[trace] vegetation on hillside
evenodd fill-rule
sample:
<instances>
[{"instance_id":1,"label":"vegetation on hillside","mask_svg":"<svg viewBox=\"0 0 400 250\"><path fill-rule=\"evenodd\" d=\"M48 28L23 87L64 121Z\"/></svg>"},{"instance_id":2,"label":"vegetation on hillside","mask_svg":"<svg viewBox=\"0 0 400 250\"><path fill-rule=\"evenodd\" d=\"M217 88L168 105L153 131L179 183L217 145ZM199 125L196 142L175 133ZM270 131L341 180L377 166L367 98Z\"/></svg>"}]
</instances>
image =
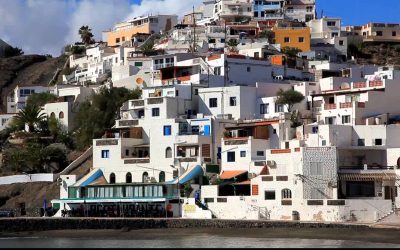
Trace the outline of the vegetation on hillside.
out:
<instances>
[{"instance_id":1,"label":"vegetation on hillside","mask_svg":"<svg viewBox=\"0 0 400 250\"><path fill-rule=\"evenodd\" d=\"M9 46L5 48L4 53L4 57L7 58L17 56L23 55L24 53L25 52L21 49L17 47L13 47Z\"/></svg>"},{"instance_id":2,"label":"vegetation on hillside","mask_svg":"<svg viewBox=\"0 0 400 250\"><path fill-rule=\"evenodd\" d=\"M293 89L290 89L285 91L281 89L277 92L277 99L276 104L281 104L286 106L289 113L290 111L291 115L291 127L295 128L303 124L301 122L300 119L301 115L300 114L297 110L293 110L294 105L303 101L305 98L303 94Z\"/></svg>"},{"instance_id":3,"label":"vegetation on hillside","mask_svg":"<svg viewBox=\"0 0 400 250\"><path fill-rule=\"evenodd\" d=\"M93 36L94 36L89 26L81 26L81 27L78 32L80 36L82 41L86 46L95 43L95 39L94 41Z\"/></svg>"}]
</instances>

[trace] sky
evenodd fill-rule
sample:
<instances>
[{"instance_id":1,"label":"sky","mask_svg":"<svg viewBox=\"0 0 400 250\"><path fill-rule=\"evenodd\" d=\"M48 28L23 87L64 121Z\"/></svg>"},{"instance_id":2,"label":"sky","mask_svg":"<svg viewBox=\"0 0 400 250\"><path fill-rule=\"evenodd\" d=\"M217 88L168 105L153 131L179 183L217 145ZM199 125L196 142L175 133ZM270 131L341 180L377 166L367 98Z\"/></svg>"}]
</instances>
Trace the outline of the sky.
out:
<instances>
[{"instance_id":1,"label":"sky","mask_svg":"<svg viewBox=\"0 0 400 250\"><path fill-rule=\"evenodd\" d=\"M193 5L197 6L201 4L203 0L0 0L0 38L12 45L22 48L26 54L51 54L55 56L59 56L64 45L79 41L78 29L83 25L89 25L97 40L102 40L102 31L109 29L116 23L138 15L151 14L177 14L181 16L191 10ZM363 24L371 21L378 22L400 23L400 0L317 0L317 15L320 16L323 10L323 16L342 17L343 25L352 25Z\"/></svg>"}]
</instances>

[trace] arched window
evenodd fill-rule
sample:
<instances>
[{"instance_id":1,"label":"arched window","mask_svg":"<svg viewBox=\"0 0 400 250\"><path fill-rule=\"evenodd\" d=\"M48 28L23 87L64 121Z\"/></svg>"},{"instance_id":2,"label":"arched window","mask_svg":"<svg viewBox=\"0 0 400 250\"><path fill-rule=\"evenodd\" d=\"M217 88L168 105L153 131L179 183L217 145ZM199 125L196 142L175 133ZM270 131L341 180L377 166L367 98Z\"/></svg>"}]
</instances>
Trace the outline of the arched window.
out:
<instances>
[{"instance_id":1,"label":"arched window","mask_svg":"<svg viewBox=\"0 0 400 250\"><path fill-rule=\"evenodd\" d=\"M132 175L129 171L126 175L126 183L132 183Z\"/></svg>"},{"instance_id":2,"label":"arched window","mask_svg":"<svg viewBox=\"0 0 400 250\"><path fill-rule=\"evenodd\" d=\"M116 182L116 178L114 173L111 173L110 176L110 184L114 184Z\"/></svg>"},{"instance_id":3,"label":"arched window","mask_svg":"<svg viewBox=\"0 0 400 250\"><path fill-rule=\"evenodd\" d=\"M291 190L289 189L283 189L282 192L282 199L292 199L292 197Z\"/></svg>"},{"instance_id":4,"label":"arched window","mask_svg":"<svg viewBox=\"0 0 400 250\"><path fill-rule=\"evenodd\" d=\"M61 111L59 114L59 119L63 119L64 117L64 113Z\"/></svg>"},{"instance_id":5,"label":"arched window","mask_svg":"<svg viewBox=\"0 0 400 250\"><path fill-rule=\"evenodd\" d=\"M50 115L51 118L55 118L55 113L53 111Z\"/></svg>"},{"instance_id":6,"label":"arched window","mask_svg":"<svg viewBox=\"0 0 400 250\"><path fill-rule=\"evenodd\" d=\"M172 149L169 147L167 147L165 153L165 158L172 158Z\"/></svg>"},{"instance_id":7,"label":"arched window","mask_svg":"<svg viewBox=\"0 0 400 250\"><path fill-rule=\"evenodd\" d=\"M145 181L146 181L148 177L148 173L146 172L144 172L142 176L142 182L145 183Z\"/></svg>"},{"instance_id":8,"label":"arched window","mask_svg":"<svg viewBox=\"0 0 400 250\"><path fill-rule=\"evenodd\" d=\"M165 172L163 171L162 170L159 174L159 182L165 182Z\"/></svg>"}]
</instances>

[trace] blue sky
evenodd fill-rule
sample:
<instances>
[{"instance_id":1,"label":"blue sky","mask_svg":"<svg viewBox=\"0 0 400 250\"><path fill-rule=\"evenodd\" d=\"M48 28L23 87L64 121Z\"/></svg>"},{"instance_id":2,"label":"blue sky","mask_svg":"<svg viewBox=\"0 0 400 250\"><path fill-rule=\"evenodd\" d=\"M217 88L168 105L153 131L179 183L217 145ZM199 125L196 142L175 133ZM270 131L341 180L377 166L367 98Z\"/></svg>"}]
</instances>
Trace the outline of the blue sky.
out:
<instances>
[{"instance_id":1,"label":"blue sky","mask_svg":"<svg viewBox=\"0 0 400 250\"><path fill-rule=\"evenodd\" d=\"M59 55L62 47L67 44L80 40L77 32L82 25L90 25L97 41L102 39L102 31L110 28L116 23L140 15L152 13L157 14L176 14L181 15L191 11L193 5L199 6L204 0L0 0L0 38L14 46L20 47L28 54L33 53ZM342 17L343 25L360 25L369 22L383 22L400 23L400 0L317 0L317 12L319 17L322 9L325 16Z\"/></svg>"}]
</instances>

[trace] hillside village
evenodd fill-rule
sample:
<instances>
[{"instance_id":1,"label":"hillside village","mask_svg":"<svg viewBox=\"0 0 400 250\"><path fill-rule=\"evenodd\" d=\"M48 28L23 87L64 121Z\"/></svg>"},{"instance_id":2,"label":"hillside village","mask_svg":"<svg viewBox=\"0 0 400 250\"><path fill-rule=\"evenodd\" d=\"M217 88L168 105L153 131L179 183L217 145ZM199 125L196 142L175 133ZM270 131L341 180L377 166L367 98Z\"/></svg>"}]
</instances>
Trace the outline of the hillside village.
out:
<instances>
[{"instance_id":1,"label":"hillside village","mask_svg":"<svg viewBox=\"0 0 400 250\"><path fill-rule=\"evenodd\" d=\"M400 24L369 23L358 26L342 26L340 17L317 16L316 0L209 0L182 16L164 14L140 16L116 24L102 34L104 41L95 41L89 26L83 26L79 31L83 41L65 47L63 59L45 82L30 85L9 81L9 91L3 94L3 111L0 115L2 175L15 175L17 182L44 182L59 190L59 197L51 196L51 211L54 216L162 217L287 220L343 222L377 222L397 212L400 205L399 191L400 157L400 108L395 104L400 98Z\"/></svg>"}]
</instances>

